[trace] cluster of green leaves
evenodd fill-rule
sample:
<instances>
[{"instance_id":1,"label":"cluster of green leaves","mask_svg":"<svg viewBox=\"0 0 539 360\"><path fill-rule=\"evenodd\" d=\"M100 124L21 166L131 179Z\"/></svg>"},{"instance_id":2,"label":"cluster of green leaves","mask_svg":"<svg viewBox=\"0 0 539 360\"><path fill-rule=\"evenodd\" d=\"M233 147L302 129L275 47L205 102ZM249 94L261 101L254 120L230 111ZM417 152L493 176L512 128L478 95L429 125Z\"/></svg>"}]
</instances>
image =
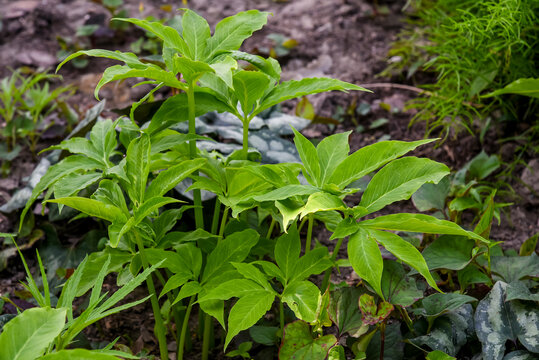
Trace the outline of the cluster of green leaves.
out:
<instances>
[{"instance_id":1,"label":"cluster of green leaves","mask_svg":"<svg viewBox=\"0 0 539 360\"><path fill-rule=\"evenodd\" d=\"M539 36L536 27L539 8L536 2L518 0L480 1L429 0L415 2L416 8L409 28L403 32L391 51L391 56L398 56L400 60L392 64L390 72L394 72L395 68L407 69L409 78L419 69L433 72L437 78L436 84L425 86L425 94L412 102L411 106L419 110L413 121L426 121L427 133L440 132L448 136L451 130L457 132L465 128L472 134L487 125L477 123L476 118L483 119L497 109L502 109L504 118L520 122L532 122L536 121L538 81L539 74L534 60L537 56Z\"/></svg>"},{"instance_id":2,"label":"cluster of green leaves","mask_svg":"<svg viewBox=\"0 0 539 360\"><path fill-rule=\"evenodd\" d=\"M0 159L4 161L12 161L17 156L23 148L17 144L21 140L25 141L33 152L41 134L54 123L44 124L43 120L48 115L63 101L70 89L69 87L61 87L51 90L47 80L60 76L41 73L33 73L26 76L16 69L11 75L0 80L0 116L5 124L0 133L2 140L0 147Z\"/></svg>"},{"instance_id":3,"label":"cluster of green leaves","mask_svg":"<svg viewBox=\"0 0 539 360\"><path fill-rule=\"evenodd\" d=\"M168 337L176 339L178 359L183 358L189 336L189 318L194 305L204 314L198 328L203 335L202 358L207 360L214 318L226 331L225 350L235 336L248 328L254 341L267 345L281 342L280 359L346 359L335 335L322 335L324 328L336 324L339 338L349 333L357 359L384 351L385 343L395 343L397 350L403 346L395 324L386 327L388 316L398 314L411 327L410 313L427 318L428 328L418 330L415 334L428 336L435 319L476 299L459 293L435 294L423 299L422 305L407 309L425 294L426 283L439 292L440 276L431 272L437 252L403 236L405 232L444 235L436 239L445 247L470 248L467 263L478 277L492 275L491 256L494 244L488 240L493 211L471 232L454 223L423 214L396 214L373 217L376 212L397 201L406 200L424 184L437 184L450 173L446 166L431 160L404 155L433 140L379 142L350 153L349 132L336 134L321 141L316 147L296 130L294 141L302 163L260 164L248 147L248 124L255 115L285 100L330 90L365 90L358 86L333 79L318 78L281 82L278 62L238 51L242 42L265 24L268 14L250 10L222 20L211 35L208 23L194 11L184 10L181 31L158 22L124 18L163 40L162 62L146 62L131 53L96 50L81 51L68 57L65 62L82 55L111 58L125 63L107 68L95 92L108 82L141 76L156 87L141 101L132 105L131 117L97 122L87 138L71 138L52 148L72 153L47 171L35 188L20 218L24 218L34 203L45 191L44 204L58 204L60 211L66 206L81 212L74 218L91 217L107 221L108 239L105 249L90 256L83 277L101 286L103 276L115 272L121 285L145 276L156 324L154 329L162 358L168 358ZM228 156L200 151L196 149L195 116L210 111L228 111L244 122L243 149ZM168 99L145 125L135 123L133 111L157 89L167 85L180 93ZM360 289L329 285L332 268L349 265L364 282ZM323 244L313 244L313 226L318 220L330 230L336 243L332 253ZM173 197L172 189L187 177L192 180L193 206ZM216 196L210 227L204 221L200 190L211 192ZM276 303L279 324L258 326ZM189 134L180 133L169 128L181 121L189 121ZM181 218L193 208L196 221L196 230ZM376 172L364 189L357 188L366 175ZM350 205L350 195L363 191L359 203ZM238 59L254 64L255 70L241 69ZM324 276L321 286L308 279L323 272ZM251 346L245 343L236 353L246 357ZM338 253L345 237L348 241L346 257ZM381 247L394 256L398 261L383 259ZM308 224L303 247L301 241L304 224ZM175 322L176 333L164 326ZM158 297L154 275L162 289ZM287 317L296 320L285 327Z\"/></svg>"}]
</instances>

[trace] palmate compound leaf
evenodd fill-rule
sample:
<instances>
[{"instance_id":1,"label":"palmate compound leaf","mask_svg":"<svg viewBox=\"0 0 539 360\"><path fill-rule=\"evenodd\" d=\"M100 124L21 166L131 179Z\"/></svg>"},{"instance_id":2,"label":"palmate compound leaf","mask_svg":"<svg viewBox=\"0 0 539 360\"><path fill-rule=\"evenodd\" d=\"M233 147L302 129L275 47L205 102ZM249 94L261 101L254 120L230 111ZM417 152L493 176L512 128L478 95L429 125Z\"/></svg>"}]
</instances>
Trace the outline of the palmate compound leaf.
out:
<instances>
[{"instance_id":1,"label":"palmate compound leaf","mask_svg":"<svg viewBox=\"0 0 539 360\"><path fill-rule=\"evenodd\" d=\"M66 316L66 309L38 308L33 308L25 311L13 319L5 325L3 331L0 335L0 360L24 360L35 359L42 355L51 342L58 336L64 327Z\"/></svg>"},{"instance_id":2,"label":"palmate compound leaf","mask_svg":"<svg viewBox=\"0 0 539 360\"><path fill-rule=\"evenodd\" d=\"M394 202L402 200L406 200L425 183L437 183L444 177L449 174L449 170L446 165L425 158L405 157L391 162L384 167L374 175L364 192L359 205L365 207L369 213L373 213Z\"/></svg>"},{"instance_id":3,"label":"palmate compound leaf","mask_svg":"<svg viewBox=\"0 0 539 360\"><path fill-rule=\"evenodd\" d=\"M539 353L539 343L538 339L539 329L539 309L531 303L521 302L517 300L510 301L506 301L506 290L508 285L502 281L498 281L484 299L479 302L474 317L476 334L482 344L483 356L487 359L501 360L504 355L507 339L514 342L518 340L528 351L535 353Z\"/></svg>"},{"instance_id":4,"label":"palmate compound leaf","mask_svg":"<svg viewBox=\"0 0 539 360\"><path fill-rule=\"evenodd\" d=\"M313 339L308 324L300 320L286 325L284 332L284 338L279 353L279 360L322 360L326 359L330 350L337 342L337 340L334 335L327 335Z\"/></svg>"}]
</instances>

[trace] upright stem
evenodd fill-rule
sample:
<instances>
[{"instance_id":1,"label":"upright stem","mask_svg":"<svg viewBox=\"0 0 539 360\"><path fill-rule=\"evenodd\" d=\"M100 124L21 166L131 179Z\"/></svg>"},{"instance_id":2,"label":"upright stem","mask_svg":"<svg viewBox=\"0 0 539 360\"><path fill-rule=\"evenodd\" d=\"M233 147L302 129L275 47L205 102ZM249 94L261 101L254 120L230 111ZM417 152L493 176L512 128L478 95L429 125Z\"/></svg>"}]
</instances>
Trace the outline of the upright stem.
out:
<instances>
[{"instance_id":1,"label":"upright stem","mask_svg":"<svg viewBox=\"0 0 539 360\"><path fill-rule=\"evenodd\" d=\"M151 295L150 299L155 320L155 325L154 332L158 340L160 352L161 359L168 359L168 352L166 339L165 328L162 317L161 316L160 307L158 302L154 284L153 282L152 273L146 279L146 281L150 295ZM140 252L142 265L145 271L148 267L148 262L144 250L144 246L138 233L135 231L136 242Z\"/></svg>"},{"instance_id":2,"label":"upright stem","mask_svg":"<svg viewBox=\"0 0 539 360\"><path fill-rule=\"evenodd\" d=\"M284 337L284 307L282 299L279 299L279 314L281 333L281 339L285 338Z\"/></svg>"},{"instance_id":3,"label":"upright stem","mask_svg":"<svg viewBox=\"0 0 539 360\"><path fill-rule=\"evenodd\" d=\"M177 359L179 360L183 359L183 356L186 336L188 332L187 330L191 311L195 300L196 295L195 295L190 298L188 306L185 313L184 320L182 325L182 329L179 342L178 345L177 355ZM169 357L165 358L163 359L169 359L167 358Z\"/></svg>"},{"instance_id":4,"label":"upright stem","mask_svg":"<svg viewBox=\"0 0 539 360\"><path fill-rule=\"evenodd\" d=\"M219 237L222 237L224 234L224 232L227 220L228 215L229 207L225 207L222 218L219 233Z\"/></svg>"},{"instance_id":5,"label":"upright stem","mask_svg":"<svg viewBox=\"0 0 539 360\"><path fill-rule=\"evenodd\" d=\"M312 231L314 220L314 214L312 213L308 215L308 228L306 241L305 246L305 254L307 254L310 250L312 238Z\"/></svg>"},{"instance_id":6,"label":"upright stem","mask_svg":"<svg viewBox=\"0 0 539 360\"><path fill-rule=\"evenodd\" d=\"M325 273L323 278L321 290L325 292L329 283L331 273L334 267L332 266L331 268L327 269ZM336 259L341 246L343 241L343 238L339 238L332 254L331 259L333 263Z\"/></svg>"},{"instance_id":7,"label":"upright stem","mask_svg":"<svg viewBox=\"0 0 539 360\"><path fill-rule=\"evenodd\" d=\"M217 198L216 199L214 211L212 220L211 231L212 234L217 234L219 223L219 218L221 206L221 203L217 196Z\"/></svg>"},{"instance_id":8,"label":"upright stem","mask_svg":"<svg viewBox=\"0 0 539 360\"><path fill-rule=\"evenodd\" d=\"M275 225L276 224L276 220L272 217L272 220L266 236L267 239L270 239L271 236Z\"/></svg>"},{"instance_id":9,"label":"upright stem","mask_svg":"<svg viewBox=\"0 0 539 360\"><path fill-rule=\"evenodd\" d=\"M190 135L196 135L195 116L195 98L194 96L195 82L190 82L186 92L188 99L188 110L189 132ZM203 212L201 200L201 193L199 189L194 189L193 194L195 209L195 223L197 228L204 228L203 216ZM189 146L190 158L193 159L196 157L197 148L196 147L196 140L189 140ZM198 172L197 172L192 173L197 176Z\"/></svg>"},{"instance_id":10,"label":"upright stem","mask_svg":"<svg viewBox=\"0 0 539 360\"><path fill-rule=\"evenodd\" d=\"M212 336L213 324L212 319L210 315L206 313L203 313L204 321L203 343L202 346L202 360L207 360L209 356L209 350Z\"/></svg>"},{"instance_id":11,"label":"upright stem","mask_svg":"<svg viewBox=\"0 0 539 360\"><path fill-rule=\"evenodd\" d=\"M248 137L249 123L249 119L243 119L243 150L245 159L247 160L248 156Z\"/></svg>"}]
</instances>

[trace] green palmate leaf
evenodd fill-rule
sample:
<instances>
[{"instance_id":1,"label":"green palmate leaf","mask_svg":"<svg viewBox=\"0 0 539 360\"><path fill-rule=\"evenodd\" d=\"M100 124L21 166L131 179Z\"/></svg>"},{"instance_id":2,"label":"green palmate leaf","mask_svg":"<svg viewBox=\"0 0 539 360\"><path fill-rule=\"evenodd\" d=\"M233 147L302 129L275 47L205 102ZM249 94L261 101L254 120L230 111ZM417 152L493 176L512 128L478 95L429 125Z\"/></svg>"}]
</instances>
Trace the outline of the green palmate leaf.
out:
<instances>
[{"instance_id":1,"label":"green palmate leaf","mask_svg":"<svg viewBox=\"0 0 539 360\"><path fill-rule=\"evenodd\" d=\"M406 200L425 183L437 183L449 173L449 169L443 164L425 158L408 157L400 159L394 160L376 173L369 183L361 199L360 205L368 209L369 213L377 211L394 202L402 200Z\"/></svg>"},{"instance_id":2,"label":"green palmate leaf","mask_svg":"<svg viewBox=\"0 0 539 360\"><path fill-rule=\"evenodd\" d=\"M338 288L334 291L330 292L330 301L328 309L329 316L339 329L339 335L342 335L347 332L352 336L358 338L368 331L368 326L365 326L362 321L362 316L358 309L359 297L367 290L357 287Z\"/></svg>"},{"instance_id":3,"label":"green palmate leaf","mask_svg":"<svg viewBox=\"0 0 539 360\"><path fill-rule=\"evenodd\" d=\"M137 224L145 218L145 217L150 215L158 209L163 206L168 204L181 202L181 201L173 198L167 197L152 197L146 201L136 210L134 215L135 217L135 224Z\"/></svg>"},{"instance_id":4,"label":"green palmate leaf","mask_svg":"<svg viewBox=\"0 0 539 360\"><path fill-rule=\"evenodd\" d=\"M204 136L192 134L184 134L171 130L167 130L154 134L151 138L151 154L153 155L166 150L171 150L176 146L188 142L192 140L212 140L209 138Z\"/></svg>"},{"instance_id":5,"label":"green palmate leaf","mask_svg":"<svg viewBox=\"0 0 539 360\"><path fill-rule=\"evenodd\" d=\"M195 12L190 10L186 10L182 18L183 36L184 41L187 43L189 51L189 57L194 60L204 60L208 39L209 41L211 35L210 28L206 20Z\"/></svg>"},{"instance_id":6,"label":"green palmate leaf","mask_svg":"<svg viewBox=\"0 0 539 360\"><path fill-rule=\"evenodd\" d=\"M421 302L422 307L411 310L416 313L428 317L436 317L442 314L459 308L465 304L477 301L478 300L473 297L457 293L437 293L424 298Z\"/></svg>"},{"instance_id":7,"label":"green palmate leaf","mask_svg":"<svg viewBox=\"0 0 539 360\"><path fill-rule=\"evenodd\" d=\"M97 200L107 204L115 206L119 208L128 216L129 213L126 202L125 197L120 187L117 182L107 179L105 179L100 182L99 187L96 191L92 196Z\"/></svg>"},{"instance_id":8,"label":"green palmate leaf","mask_svg":"<svg viewBox=\"0 0 539 360\"><path fill-rule=\"evenodd\" d=\"M192 278L191 274L187 273L177 273L170 277L163 287L163 289L160 294L159 297L160 298L167 293L174 289L178 288L182 286L190 280L192 280Z\"/></svg>"},{"instance_id":9,"label":"green palmate leaf","mask_svg":"<svg viewBox=\"0 0 539 360\"><path fill-rule=\"evenodd\" d=\"M214 250L208 255L207 261L202 278L202 283L205 284L217 282L218 276L223 274L226 270L234 269L230 262L242 262L247 256L251 248L258 242L259 234L253 230L249 229L243 231L234 233L218 243Z\"/></svg>"},{"instance_id":10,"label":"green palmate leaf","mask_svg":"<svg viewBox=\"0 0 539 360\"><path fill-rule=\"evenodd\" d=\"M306 177L310 177L310 181L313 185L318 186L320 185L320 164L316 148L313 144L300 133L294 129L293 130L295 134L294 142L306 171L307 171Z\"/></svg>"},{"instance_id":11,"label":"green palmate leaf","mask_svg":"<svg viewBox=\"0 0 539 360\"><path fill-rule=\"evenodd\" d=\"M274 291L271 286L266 277L257 267L252 264L235 262L230 263L235 267L238 272L246 278L254 281L264 288L267 292L273 293Z\"/></svg>"},{"instance_id":12,"label":"green palmate leaf","mask_svg":"<svg viewBox=\"0 0 539 360\"><path fill-rule=\"evenodd\" d=\"M366 91L370 91L362 87L335 79L325 78L306 78L298 81L294 80L281 83L272 90L263 100L257 110L259 112L286 100L297 98L306 95L319 93L333 90L344 91L351 90Z\"/></svg>"},{"instance_id":13,"label":"green palmate leaf","mask_svg":"<svg viewBox=\"0 0 539 360\"><path fill-rule=\"evenodd\" d=\"M218 62L210 64L210 67L214 70L216 77L226 84L228 88L233 88L233 70L237 70L238 66L237 62L231 57L227 55L222 59ZM221 91L226 94L226 91ZM210 88L215 89L210 86Z\"/></svg>"},{"instance_id":14,"label":"green palmate leaf","mask_svg":"<svg viewBox=\"0 0 539 360\"><path fill-rule=\"evenodd\" d=\"M202 286L196 281L190 281L182 286L178 295L171 305L174 305L180 301L184 299L192 296L197 294L202 291Z\"/></svg>"},{"instance_id":15,"label":"green palmate leaf","mask_svg":"<svg viewBox=\"0 0 539 360\"><path fill-rule=\"evenodd\" d=\"M279 353L279 359L286 360L325 360L327 357L330 350L337 342L337 340L334 335L328 335L313 339L308 324L303 321L296 321L285 326L284 337Z\"/></svg>"},{"instance_id":16,"label":"green palmate leaf","mask_svg":"<svg viewBox=\"0 0 539 360\"><path fill-rule=\"evenodd\" d=\"M238 297L240 298L253 293L257 292L261 292L268 293L263 287L254 281L247 279L234 279L225 282L214 287L207 291L205 295L198 300L201 302L212 300L227 300L233 297Z\"/></svg>"},{"instance_id":17,"label":"green palmate leaf","mask_svg":"<svg viewBox=\"0 0 539 360\"><path fill-rule=\"evenodd\" d=\"M332 266L332 263L329 257L328 251L326 247L320 247L312 250L296 261L293 270L293 274L290 280L303 280L314 274L319 274Z\"/></svg>"},{"instance_id":18,"label":"green palmate leaf","mask_svg":"<svg viewBox=\"0 0 539 360\"><path fill-rule=\"evenodd\" d=\"M342 188L375 170L389 162L413 150L418 146L429 143L436 140L427 139L413 142L393 141L382 141L362 148L355 152L344 160L336 167L334 172L326 182L335 184Z\"/></svg>"},{"instance_id":19,"label":"green palmate leaf","mask_svg":"<svg viewBox=\"0 0 539 360\"><path fill-rule=\"evenodd\" d=\"M33 190L31 196L21 214L20 226L22 226L24 217L35 200L48 188L61 178L71 173L78 171L88 171L101 168L102 164L92 159L79 155L72 156L69 156L58 163L50 167L45 175L40 180Z\"/></svg>"},{"instance_id":20,"label":"green palmate leaf","mask_svg":"<svg viewBox=\"0 0 539 360\"><path fill-rule=\"evenodd\" d=\"M348 256L351 264L355 272L363 279L368 282L378 295L383 296L381 289L381 282L383 267L383 261L380 250L376 241L369 232L359 228L357 232L350 236L348 247Z\"/></svg>"},{"instance_id":21,"label":"green palmate leaf","mask_svg":"<svg viewBox=\"0 0 539 360\"><path fill-rule=\"evenodd\" d=\"M291 226L288 233L279 237L275 245L274 254L276 262L283 274L286 280L287 281L292 278L293 273L297 262L300 256L301 248L299 234L296 226Z\"/></svg>"},{"instance_id":22,"label":"green palmate leaf","mask_svg":"<svg viewBox=\"0 0 539 360\"><path fill-rule=\"evenodd\" d=\"M228 322L228 331L226 337L224 348L226 349L233 337L241 331L249 328L255 324L258 320L266 314L272 306L275 296L274 294L267 292L257 292L241 297L236 303L230 311Z\"/></svg>"},{"instance_id":23,"label":"green palmate leaf","mask_svg":"<svg viewBox=\"0 0 539 360\"><path fill-rule=\"evenodd\" d=\"M301 218L309 214L314 213L325 211L336 210L342 210L347 208L346 204L337 196L331 194L326 192L318 192L309 196L305 205L301 213Z\"/></svg>"},{"instance_id":24,"label":"green palmate leaf","mask_svg":"<svg viewBox=\"0 0 539 360\"><path fill-rule=\"evenodd\" d=\"M136 25L155 35L163 41L165 46L171 48L175 50L183 55L190 55L189 50L187 45L176 29L165 25L158 21L152 22L150 21L132 18L115 18L112 20L119 21L123 21L131 23Z\"/></svg>"},{"instance_id":25,"label":"green palmate leaf","mask_svg":"<svg viewBox=\"0 0 539 360\"><path fill-rule=\"evenodd\" d=\"M126 174L129 181L127 192L131 200L137 205L143 202L145 194L147 178L149 173L150 147L150 138L148 134L143 133L140 137L132 141L129 145L126 155Z\"/></svg>"},{"instance_id":26,"label":"green palmate leaf","mask_svg":"<svg viewBox=\"0 0 539 360\"><path fill-rule=\"evenodd\" d=\"M210 60L221 53L239 49L244 40L251 36L252 33L260 29L266 24L269 13L256 10L249 10L226 18L220 21L216 26L213 37L207 41L206 60Z\"/></svg>"},{"instance_id":27,"label":"green palmate leaf","mask_svg":"<svg viewBox=\"0 0 539 360\"><path fill-rule=\"evenodd\" d=\"M504 354L507 340L514 342L518 339L523 346L529 351L535 353L539 353L539 343L537 340L537 334L539 334L539 310L532 304L527 304L515 300L506 302L505 299L507 284L503 282L499 281L494 286L487 296L479 302L474 317L476 334L482 344L483 353L485 358L492 359L502 359Z\"/></svg>"},{"instance_id":28,"label":"green palmate leaf","mask_svg":"<svg viewBox=\"0 0 539 360\"><path fill-rule=\"evenodd\" d=\"M497 96L505 94L516 94L535 98L539 98L539 78L521 78L509 84L503 88L492 92L481 97L488 97Z\"/></svg>"},{"instance_id":29,"label":"green palmate leaf","mask_svg":"<svg viewBox=\"0 0 539 360\"><path fill-rule=\"evenodd\" d=\"M350 150L348 140L351 131L332 135L323 139L316 148L320 165L320 186L326 185L326 180L335 170L338 165L347 157Z\"/></svg>"},{"instance_id":30,"label":"green palmate leaf","mask_svg":"<svg viewBox=\"0 0 539 360\"><path fill-rule=\"evenodd\" d=\"M152 135L177 123L188 120L188 105L187 96L184 92L175 96L168 98L154 115L146 132ZM211 111L223 112L228 111L234 113L235 109L222 102L212 95L204 92L195 92L195 116L199 116Z\"/></svg>"},{"instance_id":31,"label":"green palmate leaf","mask_svg":"<svg viewBox=\"0 0 539 360\"><path fill-rule=\"evenodd\" d=\"M202 167L206 163L206 159L195 159L193 160L186 160L163 171L151 182L145 194L145 199L150 199L154 197L163 195L175 187L179 183L192 173Z\"/></svg>"},{"instance_id":32,"label":"green palmate leaf","mask_svg":"<svg viewBox=\"0 0 539 360\"><path fill-rule=\"evenodd\" d=\"M447 235L443 235L433 241L422 253L430 269L436 269L441 268L455 270L460 270L466 267L470 262L472 258L472 250L475 245L473 240L461 236Z\"/></svg>"},{"instance_id":33,"label":"green palmate leaf","mask_svg":"<svg viewBox=\"0 0 539 360\"><path fill-rule=\"evenodd\" d=\"M137 78L141 77L153 80L158 83L162 83L167 86L184 90L186 89L186 84L178 80L172 72L168 72L155 65L147 64L145 69L134 69L128 66L117 65L109 67L105 70L101 79L94 90L95 99L99 99L98 94L100 89L107 84L114 81L130 78Z\"/></svg>"},{"instance_id":34,"label":"green palmate leaf","mask_svg":"<svg viewBox=\"0 0 539 360\"><path fill-rule=\"evenodd\" d=\"M93 146L101 157L101 161L107 166L108 164L108 160L114 151L117 146L115 125L110 119L106 119L108 120L99 121L95 124L90 133L90 139Z\"/></svg>"},{"instance_id":35,"label":"green palmate leaf","mask_svg":"<svg viewBox=\"0 0 539 360\"><path fill-rule=\"evenodd\" d=\"M35 359L41 356L45 351L49 345L61 332L65 324L66 314L66 309L38 308L32 308L25 311L4 325L3 331L0 335L0 360L24 360Z\"/></svg>"},{"instance_id":36,"label":"green palmate leaf","mask_svg":"<svg viewBox=\"0 0 539 360\"><path fill-rule=\"evenodd\" d=\"M195 82L205 73L213 73L214 69L207 64L201 61L192 60L184 56L180 57L176 56L174 59L174 67L175 72L180 72L188 83Z\"/></svg>"},{"instance_id":37,"label":"green palmate leaf","mask_svg":"<svg viewBox=\"0 0 539 360\"><path fill-rule=\"evenodd\" d=\"M246 61L248 62L270 76L276 84L280 79L281 69L278 61L272 58L264 59L263 57L239 51L231 51L229 54L233 59ZM262 111L258 107L253 115L256 115ZM275 84L271 84L271 88L273 88Z\"/></svg>"},{"instance_id":38,"label":"green palmate leaf","mask_svg":"<svg viewBox=\"0 0 539 360\"><path fill-rule=\"evenodd\" d=\"M286 185L284 186L264 194L255 196L253 198L254 200L259 202L270 201L274 201L287 199L294 196L298 196L309 195L319 191L319 189L308 185L297 185Z\"/></svg>"},{"instance_id":39,"label":"green palmate leaf","mask_svg":"<svg viewBox=\"0 0 539 360\"><path fill-rule=\"evenodd\" d=\"M359 223L362 227L366 227L374 229L397 231L403 231L423 233L443 234L456 235L460 235L468 237L488 243L488 241L480 236L470 231L466 231L456 224L452 222L438 219L431 216L420 214L415 214L402 213L398 214L380 216L374 219L363 221Z\"/></svg>"},{"instance_id":40,"label":"green palmate leaf","mask_svg":"<svg viewBox=\"0 0 539 360\"><path fill-rule=\"evenodd\" d=\"M436 284L429 271L427 264L419 251L414 246L397 235L390 232L374 230L368 230L369 234L381 244L390 252L399 259L418 271L434 289L441 291Z\"/></svg>"},{"instance_id":41,"label":"green palmate leaf","mask_svg":"<svg viewBox=\"0 0 539 360\"><path fill-rule=\"evenodd\" d=\"M240 102L244 116L248 116L252 111L265 92L271 80L265 73L256 71L247 71L243 70L234 74L233 79L234 93Z\"/></svg>"},{"instance_id":42,"label":"green palmate leaf","mask_svg":"<svg viewBox=\"0 0 539 360\"><path fill-rule=\"evenodd\" d=\"M53 188L55 197L60 198L75 195L81 190L87 188L96 182L102 177L103 173L91 172L93 173L82 174L72 173L64 177L54 184Z\"/></svg>"},{"instance_id":43,"label":"green palmate leaf","mask_svg":"<svg viewBox=\"0 0 539 360\"><path fill-rule=\"evenodd\" d=\"M402 265L392 260L384 260L384 266L381 283L381 288L386 300L392 304L406 307L411 305L415 302L423 297L423 291L418 288L415 279L407 275Z\"/></svg>"},{"instance_id":44,"label":"green palmate leaf","mask_svg":"<svg viewBox=\"0 0 539 360\"><path fill-rule=\"evenodd\" d=\"M285 287L281 300L286 303L295 314L297 318L310 323L316 320L319 301L321 296L318 287L309 281L293 281Z\"/></svg>"},{"instance_id":45,"label":"green palmate leaf","mask_svg":"<svg viewBox=\"0 0 539 360\"><path fill-rule=\"evenodd\" d=\"M79 137L77 137L62 141L59 145L51 146L46 150L52 150L57 149L66 150L74 154L79 154L84 155L90 158L99 162L102 166L108 164L103 162L104 158L103 154L99 152L91 142L87 139Z\"/></svg>"},{"instance_id":46,"label":"green palmate leaf","mask_svg":"<svg viewBox=\"0 0 539 360\"><path fill-rule=\"evenodd\" d=\"M352 218L346 218L341 221L338 224L330 238L330 240L344 238L351 235L357 231L358 229L358 223Z\"/></svg>"},{"instance_id":47,"label":"green palmate leaf","mask_svg":"<svg viewBox=\"0 0 539 360\"><path fill-rule=\"evenodd\" d=\"M112 222L124 222L127 220L125 215L120 208L113 205L107 204L97 200L80 197L66 197L57 199L49 200L47 202L62 204L68 206L85 214Z\"/></svg>"},{"instance_id":48,"label":"green palmate leaf","mask_svg":"<svg viewBox=\"0 0 539 360\"><path fill-rule=\"evenodd\" d=\"M143 69L147 67L147 65L141 62L135 54L131 53L125 53L118 51L114 51L98 49L93 49L89 50L82 50L70 55L61 62L57 67L56 72L66 63L71 60L77 57L84 55L95 57L99 57L117 60L126 63L130 67L137 69Z\"/></svg>"},{"instance_id":49,"label":"green palmate leaf","mask_svg":"<svg viewBox=\"0 0 539 360\"><path fill-rule=\"evenodd\" d=\"M103 353L97 350L74 349L72 350L63 350L53 353L47 355L39 359L41 360L119 360L119 358L110 354Z\"/></svg>"}]
</instances>

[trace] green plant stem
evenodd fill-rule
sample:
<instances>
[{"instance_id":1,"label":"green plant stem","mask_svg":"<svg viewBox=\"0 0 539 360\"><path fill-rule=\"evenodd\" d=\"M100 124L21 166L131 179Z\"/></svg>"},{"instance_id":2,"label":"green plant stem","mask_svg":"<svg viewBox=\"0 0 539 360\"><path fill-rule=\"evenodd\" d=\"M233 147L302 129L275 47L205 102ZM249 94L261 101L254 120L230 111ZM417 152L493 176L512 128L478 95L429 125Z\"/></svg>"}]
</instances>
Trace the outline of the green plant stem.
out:
<instances>
[{"instance_id":1,"label":"green plant stem","mask_svg":"<svg viewBox=\"0 0 539 360\"><path fill-rule=\"evenodd\" d=\"M284 328L285 324L284 317L284 307L282 299L280 299L279 302L279 316L281 332L282 337L280 338L284 338Z\"/></svg>"},{"instance_id":2,"label":"green plant stem","mask_svg":"<svg viewBox=\"0 0 539 360\"><path fill-rule=\"evenodd\" d=\"M321 290L325 292L329 284L330 276L334 266L330 267L332 268L327 269L325 273L323 278ZM341 246L343 242L343 238L339 238L332 254L331 259L334 263L336 259Z\"/></svg>"},{"instance_id":3,"label":"green plant stem","mask_svg":"<svg viewBox=\"0 0 539 360\"><path fill-rule=\"evenodd\" d=\"M177 359L179 360L183 360L185 341L188 331L188 329L187 331L190 316L194 301L195 301L196 295L195 295L190 298L188 306L186 310L182 327L180 338L178 345L177 354Z\"/></svg>"},{"instance_id":4,"label":"green plant stem","mask_svg":"<svg viewBox=\"0 0 539 360\"><path fill-rule=\"evenodd\" d=\"M150 299L155 320L155 325L154 332L158 340L160 352L160 357L163 359L168 359L168 352L166 339L165 328L162 317L161 316L160 307L158 302L154 284L153 282L152 273L147 277L146 281L150 295L151 295ZM144 246L140 237L138 233L135 231L135 236L136 242L140 252L142 265L145 271L148 267L148 262L144 250Z\"/></svg>"},{"instance_id":5,"label":"green plant stem","mask_svg":"<svg viewBox=\"0 0 539 360\"><path fill-rule=\"evenodd\" d=\"M266 236L267 239L270 239L271 236L275 225L276 224L276 220L272 217L272 220Z\"/></svg>"},{"instance_id":6,"label":"green plant stem","mask_svg":"<svg viewBox=\"0 0 539 360\"><path fill-rule=\"evenodd\" d=\"M211 231L212 234L217 234L219 223L219 218L221 206L221 203L219 199L217 197L216 199L215 206L212 220Z\"/></svg>"},{"instance_id":7,"label":"green plant stem","mask_svg":"<svg viewBox=\"0 0 539 360\"><path fill-rule=\"evenodd\" d=\"M210 315L206 313L203 313L204 321L203 343L202 346L202 360L208 360L209 354L209 350L211 342L211 339L213 331L213 324L212 319Z\"/></svg>"},{"instance_id":8,"label":"green plant stem","mask_svg":"<svg viewBox=\"0 0 539 360\"><path fill-rule=\"evenodd\" d=\"M195 82L190 82L186 92L188 99L188 110L189 132L190 135L196 135L195 116L195 95L194 97ZM193 197L195 208L195 223L197 229L204 228L203 213L201 198L201 193L199 189L193 189ZM196 157L197 149L196 144L196 140L189 140L189 146L190 158L193 159ZM198 175L198 171L193 173L193 175Z\"/></svg>"},{"instance_id":9,"label":"green plant stem","mask_svg":"<svg viewBox=\"0 0 539 360\"><path fill-rule=\"evenodd\" d=\"M227 222L229 207L225 207L222 218L219 233L219 237L222 238L224 234L225 227Z\"/></svg>"},{"instance_id":10,"label":"green plant stem","mask_svg":"<svg viewBox=\"0 0 539 360\"><path fill-rule=\"evenodd\" d=\"M243 122L243 147L244 157L246 161L248 157L248 137L249 123L249 119L244 119Z\"/></svg>"},{"instance_id":11,"label":"green plant stem","mask_svg":"<svg viewBox=\"0 0 539 360\"><path fill-rule=\"evenodd\" d=\"M305 254L309 253L311 247L312 237L312 232L314 220L314 213L313 215L312 213L308 215L308 227L306 240L305 247Z\"/></svg>"}]
</instances>

